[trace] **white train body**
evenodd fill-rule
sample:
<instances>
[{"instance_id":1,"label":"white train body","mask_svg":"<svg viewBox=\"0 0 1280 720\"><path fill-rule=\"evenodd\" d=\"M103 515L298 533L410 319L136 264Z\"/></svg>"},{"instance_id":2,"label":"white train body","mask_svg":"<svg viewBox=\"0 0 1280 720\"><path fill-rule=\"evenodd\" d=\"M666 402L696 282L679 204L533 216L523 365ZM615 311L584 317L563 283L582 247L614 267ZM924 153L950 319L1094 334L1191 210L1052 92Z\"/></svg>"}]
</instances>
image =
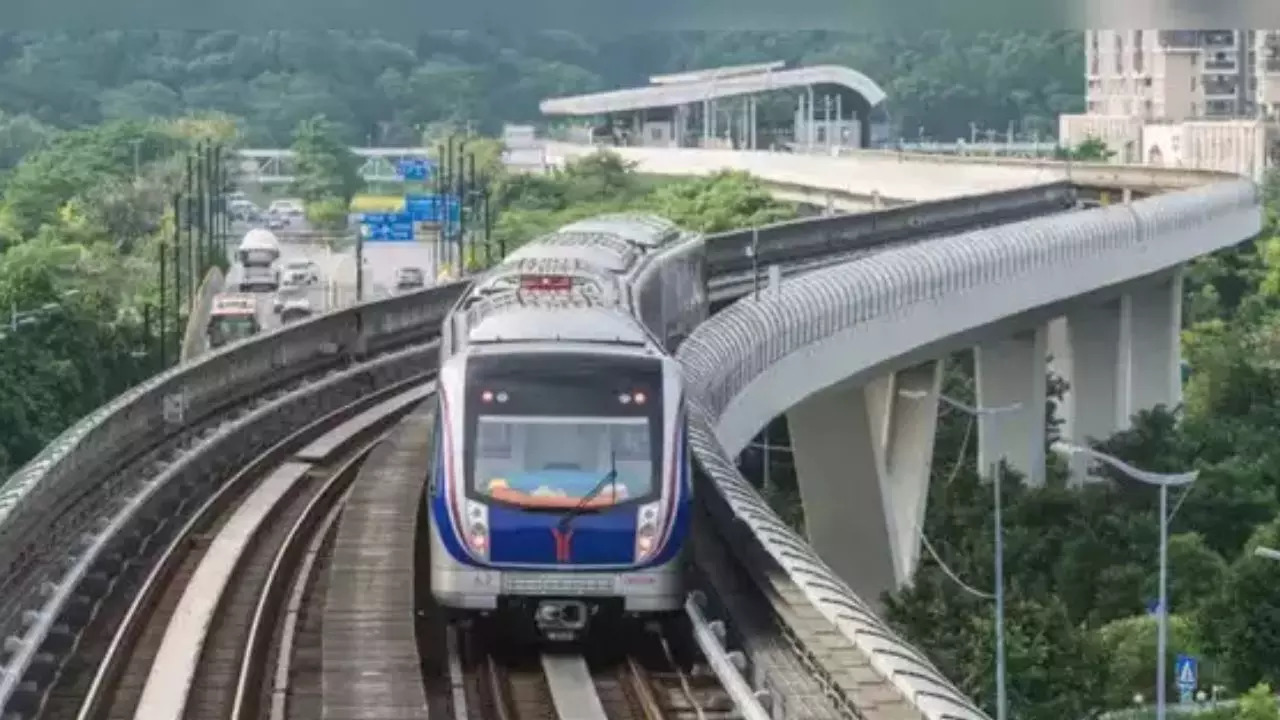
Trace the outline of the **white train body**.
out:
<instances>
[{"instance_id":1,"label":"white train body","mask_svg":"<svg viewBox=\"0 0 1280 720\"><path fill-rule=\"evenodd\" d=\"M707 315L703 238L655 217L616 215L587 219L530 242L478 278L445 322L442 344L433 468L428 492L432 594L439 605L462 615L513 614L548 640L577 639L597 618L671 613L683 605L683 543L689 532L691 483L685 428L684 386L671 350Z\"/></svg>"}]
</instances>

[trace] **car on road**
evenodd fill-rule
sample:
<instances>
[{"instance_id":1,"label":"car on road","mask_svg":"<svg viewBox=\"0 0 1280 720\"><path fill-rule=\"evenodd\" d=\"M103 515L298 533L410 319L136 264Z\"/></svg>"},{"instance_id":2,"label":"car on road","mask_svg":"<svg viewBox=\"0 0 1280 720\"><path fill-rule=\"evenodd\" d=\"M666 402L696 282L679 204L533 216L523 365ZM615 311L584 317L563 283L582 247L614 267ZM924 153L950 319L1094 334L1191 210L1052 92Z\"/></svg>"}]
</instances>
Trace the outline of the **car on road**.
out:
<instances>
[{"instance_id":1,"label":"car on road","mask_svg":"<svg viewBox=\"0 0 1280 720\"><path fill-rule=\"evenodd\" d=\"M309 260L296 260L285 263L284 270L286 277L296 275L304 279L304 284L311 285L315 284L319 282L319 269L316 262Z\"/></svg>"},{"instance_id":2,"label":"car on road","mask_svg":"<svg viewBox=\"0 0 1280 720\"><path fill-rule=\"evenodd\" d=\"M228 201L228 213L233 220L237 221L250 223L260 221L262 214L260 209L253 202L243 199Z\"/></svg>"},{"instance_id":3,"label":"car on road","mask_svg":"<svg viewBox=\"0 0 1280 720\"><path fill-rule=\"evenodd\" d=\"M305 207L301 200L293 199L279 199L271 202L267 210L268 218L268 229L276 229L291 225L304 219L305 215Z\"/></svg>"},{"instance_id":4,"label":"car on road","mask_svg":"<svg viewBox=\"0 0 1280 720\"><path fill-rule=\"evenodd\" d=\"M252 295L221 293L214 297L207 332L209 347L217 348L232 342L255 335L262 329L257 317L257 299Z\"/></svg>"},{"instance_id":5,"label":"car on road","mask_svg":"<svg viewBox=\"0 0 1280 720\"><path fill-rule=\"evenodd\" d=\"M303 282L304 278L302 274L296 272L291 274L287 273L276 290L276 294L273 304L274 313L280 314L289 303L300 299L305 300L308 292L307 283Z\"/></svg>"},{"instance_id":6,"label":"car on road","mask_svg":"<svg viewBox=\"0 0 1280 720\"><path fill-rule=\"evenodd\" d=\"M309 299L305 297L287 299L283 304L278 312L280 316L281 322L286 324L310 317L313 313L313 308Z\"/></svg>"},{"instance_id":7,"label":"car on road","mask_svg":"<svg viewBox=\"0 0 1280 720\"><path fill-rule=\"evenodd\" d=\"M396 287L397 291L404 292L425 288L425 273L421 268L411 267L397 269L396 278Z\"/></svg>"}]
</instances>

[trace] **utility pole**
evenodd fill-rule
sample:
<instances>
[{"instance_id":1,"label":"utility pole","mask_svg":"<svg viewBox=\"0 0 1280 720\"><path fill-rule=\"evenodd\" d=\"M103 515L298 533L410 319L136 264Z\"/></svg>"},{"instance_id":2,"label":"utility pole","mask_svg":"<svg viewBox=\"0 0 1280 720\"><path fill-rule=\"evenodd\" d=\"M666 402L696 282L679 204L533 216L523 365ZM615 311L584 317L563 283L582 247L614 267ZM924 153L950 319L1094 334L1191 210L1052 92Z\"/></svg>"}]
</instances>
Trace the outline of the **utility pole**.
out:
<instances>
[{"instance_id":1,"label":"utility pole","mask_svg":"<svg viewBox=\"0 0 1280 720\"><path fill-rule=\"evenodd\" d=\"M459 210L459 220L457 236L455 243L457 256L456 276L460 278L465 275L466 258L465 245L466 215L466 161L465 150L467 142L465 136L459 144L458 153L458 168L456 180L456 193Z\"/></svg>"},{"instance_id":2,"label":"utility pole","mask_svg":"<svg viewBox=\"0 0 1280 720\"><path fill-rule=\"evenodd\" d=\"M1198 478L1198 471L1179 473L1159 473L1141 470L1109 454L1092 448L1059 440L1052 448L1056 451L1086 456L1109 466L1131 479L1150 485L1156 486L1159 490L1159 598L1157 612L1156 703L1156 720L1165 720L1167 712L1166 696L1168 680L1166 664L1169 602L1168 597L1168 526L1170 518L1168 508L1168 487L1188 486Z\"/></svg>"},{"instance_id":3,"label":"utility pole","mask_svg":"<svg viewBox=\"0 0 1280 720\"><path fill-rule=\"evenodd\" d=\"M194 218L198 224L196 232L196 248L194 254L192 287L194 296L195 290L202 280L204 274L207 238L207 230L205 226L205 190L204 141L197 143L195 165L195 195L193 199L195 206Z\"/></svg>"},{"instance_id":4,"label":"utility pole","mask_svg":"<svg viewBox=\"0 0 1280 720\"><path fill-rule=\"evenodd\" d=\"M165 311L166 293L166 267L167 263L165 242L162 236L159 242L159 296L158 319L158 339L159 351L158 356L159 366L158 371L162 371L167 367L166 348L166 322L167 316Z\"/></svg>"},{"instance_id":5,"label":"utility pole","mask_svg":"<svg viewBox=\"0 0 1280 720\"><path fill-rule=\"evenodd\" d=\"M436 152L437 163L435 177L435 203L437 226L437 233L434 241L433 262L433 283L438 280L444 244L443 244L445 221L445 214L447 210L447 205L445 197L445 180L447 156L444 144L438 144Z\"/></svg>"},{"instance_id":6,"label":"utility pole","mask_svg":"<svg viewBox=\"0 0 1280 720\"><path fill-rule=\"evenodd\" d=\"M194 237L194 185L195 173L193 156L188 152L186 159L186 204L184 222L186 233L186 249L187 255L185 267L188 273L188 303L190 304L194 297L195 284Z\"/></svg>"},{"instance_id":7,"label":"utility pole","mask_svg":"<svg viewBox=\"0 0 1280 720\"><path fill-rule=\"evenodd\" d=\"M493 266L493 250L491 244L491 222L489 197L490 197L488 180L486 179L482 186L480 199L482 207L483 238L485 253L485 263L487 268Z\"/></svg>"},{"instance_id":8,"label":"utility pole","mask_svg":"<svg viewBox=\"0 0 1280 720\"><path fill-rule=\"evenodd\" d=\"M467 158L468 166L465 201L459 212L465 214L471 212L474 225L475 199L475 156L474 151ZM472 230L473 236L470 245L472 254L477 256L473 259L478 262L480 256L475 251L475 240L474 236L475 230ZM464 252L463 270L465 271L468 254Z\"/></svg>"},{"instance_id":9,"label":"utility pole","mask_svg":"<svg viewBox=\"0 0 1280 720\"><path fill-rule=\"evenodd\" d=\"M143 308L143 347L145 355L144 372L143 377L153 372L152 364L153 360L152 335L152 307L150 303L144 303Z\"/></svg>"},{"instance_id":10,"label":"utility pole","mask_svg":"<svg viewBox=\"0 0 1280 720\"><path fill-rule=\"evenodd\" d=\"M173 310L175 321L175 330L180 319L182 302L181 277L182 262L181 257L182 231L182 197L181 193L175 193L172 200L173 204L174 225L173 236Z\"/></svg>"}]
</instances>

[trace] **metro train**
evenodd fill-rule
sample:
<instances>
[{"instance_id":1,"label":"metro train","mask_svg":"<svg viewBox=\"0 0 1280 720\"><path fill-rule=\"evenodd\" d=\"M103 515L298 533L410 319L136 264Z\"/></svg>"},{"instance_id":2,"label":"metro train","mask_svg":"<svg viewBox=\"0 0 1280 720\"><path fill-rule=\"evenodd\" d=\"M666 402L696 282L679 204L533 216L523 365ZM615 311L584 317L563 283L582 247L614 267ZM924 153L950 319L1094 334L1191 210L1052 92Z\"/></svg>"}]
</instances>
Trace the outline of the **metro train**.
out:
<instances>
[{"instance_id":1,"label":"metro train","mask_svg":"<svg viewBox=\"0 0 1280 720\"><path fill-rule=\"evenodd\" d=\"M443 327L432 465L428 485L431 589L435 602L457 621L497 623L513 638L550 643L582 640L608 626L657 619L681 610L684 599L684 546L690 527L692 489L682 374L671 353L708 314L704 237L655 216L607 214L574 223L528 243L476 279L451 312Z\"/></svg>"}]
</instances>

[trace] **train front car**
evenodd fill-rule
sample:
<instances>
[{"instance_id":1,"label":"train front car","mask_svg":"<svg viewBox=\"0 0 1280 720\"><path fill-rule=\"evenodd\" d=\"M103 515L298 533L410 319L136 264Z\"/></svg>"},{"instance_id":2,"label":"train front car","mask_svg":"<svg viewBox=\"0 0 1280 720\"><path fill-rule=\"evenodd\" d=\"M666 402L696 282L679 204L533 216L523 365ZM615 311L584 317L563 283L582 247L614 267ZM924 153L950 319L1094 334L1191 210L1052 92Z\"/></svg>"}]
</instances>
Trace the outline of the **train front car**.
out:
<instances>
[{"instance_id":1,"label":"train front car","mask_svg":"<svg viewBox=\"0 0 1280 720\"><path fill-rule=\"evenodd\" d=\"M683 600L683 543L688 533L690 484L681 377L677 364L639 332L614 343L567 342L475 344L442 367L432 499L432 593L440 605L468 615L491 615L533 640L574 641L601 625L678 612ZM569 312L564 323L591 323Z\"/></svg>"}]
</instances>

